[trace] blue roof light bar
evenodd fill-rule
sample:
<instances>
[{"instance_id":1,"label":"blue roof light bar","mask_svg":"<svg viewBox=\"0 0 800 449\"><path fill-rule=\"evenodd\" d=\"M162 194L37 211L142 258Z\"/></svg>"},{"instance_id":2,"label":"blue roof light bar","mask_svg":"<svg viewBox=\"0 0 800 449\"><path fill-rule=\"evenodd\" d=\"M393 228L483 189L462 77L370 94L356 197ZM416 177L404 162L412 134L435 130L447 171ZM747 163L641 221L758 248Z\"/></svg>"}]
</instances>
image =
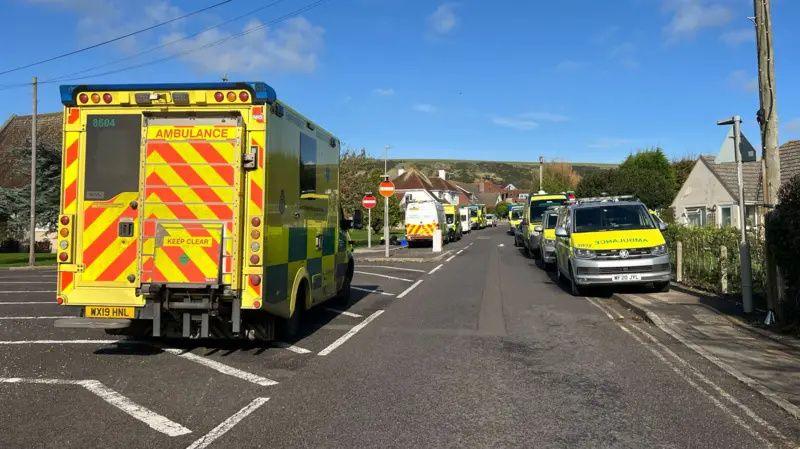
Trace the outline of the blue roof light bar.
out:
<instances>
[{"instance_id":1,"label":"blue roof light bar","mask_svg":"<svg viewBox=\"0 0 800 449\"><path fill-rule=\"evenodd\" d=\"M114 91L169 91L192 90L216 90L247 89L253 97L253 103L259 103L272 104L277 99L275 90L264 82L209 82L205 83L164 83L142 84L96 84L60 85L61 103L71 108L77 105L76 92Z\"/></svg>"}]
</instances>

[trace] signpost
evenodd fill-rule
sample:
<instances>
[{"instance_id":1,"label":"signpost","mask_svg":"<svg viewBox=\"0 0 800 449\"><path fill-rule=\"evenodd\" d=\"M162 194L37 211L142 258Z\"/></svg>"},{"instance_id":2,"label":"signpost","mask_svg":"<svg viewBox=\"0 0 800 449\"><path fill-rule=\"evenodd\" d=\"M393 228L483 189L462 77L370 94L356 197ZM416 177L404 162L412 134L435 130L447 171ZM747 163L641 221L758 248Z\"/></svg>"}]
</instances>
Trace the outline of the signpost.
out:
<instances>
[{"instance_id":1,"label":"signpost","mask_svg":"<svg viewBox=\"0 0 800 449\"><path fill-rule=\"evenodd\" d=\"M384 197L384 231L385 253L385 257L389 257L389 198L395 193L395 187L393 183L389 181L388 176L384 176L384 181L379 184L379 194Z\"/></svg>"},{"instance_id":2,"label":"signpost","mask_svg":"<svg viewBox=\"0 0 800 449\"><path fill-rule=\"evenodd\" d=\"M367 228L368 234L368 248L371 248L371 209L377 205L377 198L370 193L367 193L362 199L362 206L368 210L368 224Z\"/></svg>"}]
</instances>

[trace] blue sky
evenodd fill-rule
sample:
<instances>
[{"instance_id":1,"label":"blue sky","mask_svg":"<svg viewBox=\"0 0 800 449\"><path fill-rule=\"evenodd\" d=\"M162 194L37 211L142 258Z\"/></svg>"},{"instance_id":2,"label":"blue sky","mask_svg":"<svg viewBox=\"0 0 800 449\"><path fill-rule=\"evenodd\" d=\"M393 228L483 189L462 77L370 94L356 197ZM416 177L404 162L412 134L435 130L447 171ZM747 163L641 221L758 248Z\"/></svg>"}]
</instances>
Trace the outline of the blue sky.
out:
<instances>
[{"instance_id":1,"label":"blue sky","mask_svg":"<svg viewBox=\"0 0 800 449\"><path fill-rule=\"evenodd\" d=\"M501 160L536 160L540 154L549 159L588 162L618 162L635 149L661 145L670 157L716 152L727 131L714 125L717 120L737 113L745 118L744 132L757 148L760 140L754 118L757 107L755 38L750 20L753 0L578 0L555 2L533 1L328 0L296 17L277 19L309 4L314 0L235 0L201 14L91 51L0 76L0 88L29 80L34 74L44 81L125 58L123 62L87 71L80 75L108 72L143 64L140 68L104 74L71 83L176 82L228 79L263 80L275 87L279 97L338 135L345 144L379 155L388 143L393 157L447 158ZM215 3L220 0L1 0L5 19L0 38L6 45L0 58L0 71L101 41ZM800 137L800 60L798 56L800 1L772 0L781 142ZM30 87L1 89L0 117L30 113ZM40 112L60 110L56 82L40 86ZM195 36L202 29L273 2L255 14ZM208 44L244 31L250 32L212 47ZM139 52L167 43L172 43L138 57Z\"/></svg>"}]
</instances>

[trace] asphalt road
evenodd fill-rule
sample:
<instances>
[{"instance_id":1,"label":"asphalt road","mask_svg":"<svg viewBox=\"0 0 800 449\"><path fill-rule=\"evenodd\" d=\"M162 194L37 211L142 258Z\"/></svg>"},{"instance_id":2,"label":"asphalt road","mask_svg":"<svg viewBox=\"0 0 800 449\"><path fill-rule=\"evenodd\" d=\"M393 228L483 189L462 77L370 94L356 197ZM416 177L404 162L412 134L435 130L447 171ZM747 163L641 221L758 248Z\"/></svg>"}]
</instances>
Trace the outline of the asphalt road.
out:
<instances>
[{"instance_id":1,"label":"asphalt road","mask_svg":"<svg viewBox=\"0 0 800 449\"><path fill-rule=\"evenodd\" d=\"M513 239L500 228L478 231L447 247L452 253L441 261L425 263L357 263L352 303L321 306L307 317L302 338L268 347L191 341L116 341L100 331L54 329L53 317L67 314L53 302L55 280L52 271L0 271L0 448L277 447L597 447L731 448L798 447L800 424L752 390L641 320L607 296L575 298L513 247Z\"/></svg>"}]
</instances>

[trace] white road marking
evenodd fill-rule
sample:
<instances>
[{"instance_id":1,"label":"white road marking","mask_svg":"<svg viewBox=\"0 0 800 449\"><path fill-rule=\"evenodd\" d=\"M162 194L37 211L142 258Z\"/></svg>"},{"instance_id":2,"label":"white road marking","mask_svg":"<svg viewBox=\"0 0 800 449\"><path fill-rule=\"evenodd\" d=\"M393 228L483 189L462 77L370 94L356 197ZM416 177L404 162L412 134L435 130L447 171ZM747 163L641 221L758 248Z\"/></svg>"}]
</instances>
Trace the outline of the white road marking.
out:
<instances>
[{"instance_id":1,"label":"white road marking","mask_svg":"<svg viewBox=\"0 0 800 449\"><path fill-rule=\"evenodd\" d=\"M775 447L755 430L730 410L708 391L702 388L689 377L686 372L681 370L657 351L619 322L608 312L609 308L590 298L586 298L588 302L597 307L621 328L679 375L690 385L699 391L755 438L771 447ZM765 427L777 437L786 442L790 442L781 432L708 378L682 358L660 342L653 336L635 324L630 325L644 335L661 349L664 353L668 354L679 362L694 376L717 392L722 397L735 405L754 421ZM623 317L615 312L621 318Z\"/></svg>"},{"instance_id":2,"label":"white road marking","mask_svg":"<svg viewBox=\"0 0 800 449\"><path fill-rule=\"evenodd\" d=\"M348 340L367 325L373 320L382 314L385 310L378 310L366 318L361 322L355 326L350 329L347 333L340 337L335 341L318 353L318 355L323 356L330 354L334 350L340 346Z\"/></svg>"},{"instance_id":3,"label":"white road marking","mask_svg":"<svg viewBox=\"0 0 800 449\"><path fill-rule=\"evenodd\" d=\"M175 348L163 348L164 351L197 363L212 369L220 373L241 379L262 386L270 386L275 385L279 382L229 366L217 361Z\"/></svg>"},{"instance_id":4,"label":"white road marking","mask_svg":"<svg viewBox=\"0 0 800 449\"><path fill-rule=\"evenodd\" d=\"M459 249L456 253L456 255L460 255L464 250L462 248L460 251Z\"/></svg>"},{"instance_id":5,"label":"white road marking","mask_svg":"<svg viewBox=\"0 0 800 449\"><path fill-rule=\"evenodd\" d=\"M496 246L500 247L504 247L504 245L505 244L501 243Z\"/></svg>"},{"instance_id":6,"label":"white road marking","mask_svg":"<svg viewBox=\"0 0 800 449\"><path fill-rule=\"evenodd\" d=\"M361 318L363 316L362 315L355 313L343 310L328 307L328 308L324 309L334 313L340 314L346 316L357 318Z\"/></svg>"},{"instance_id":7,"label":"white road marking","mask_svg":"<svg viewBox=\"0 0 800 449\"><path fill-rule=\"evenodd\" d=\"M443 264L440 264L428 272L429 275L434 273L443 267Z\"/></svg>"},{"instance_id":8,"label":"white road marking","mask_svg":"<svg viewBox=\"0 0 800 449\"><path fill-rule=\"evenodd\" d=\"M120 342L120 340L102 340L96 339L92 340L88 339L78 340L28 340L6 341L0 341L0 345L15 345L38 344L54 345L65 344L111 344Z\"/></svg>"},{"instance_id":9,"label":"white road marking","mask_svg":"<svg viewBox=\"0 0 800 449\"><path fill-rule=\"evenodd\" d=\"M721 369L738 380L752 388L777 405L792 415L797 419L800 419L800 408L782 398L775 393L748 376L724 362L712 354L696 344L689 341L666 325L661 318L652 313L647 313L648 318L655 323L657 327L714 364Z\"/></svg>"},{"instance_id":10,"label":"white road marking","mask_svg":"<svg viewBox=\"0 0 800 449\"><path fill-rule=\"evenodd\" d=\"M8 302L4 301L0 301L0 305L56 305L58 304L54 301L12 301Z\"/></svg>"},{"instance_id":11,"label":"white road marking","mask_svg":"<svg viewBox=\"0 0 800 449\"><path fill-rule=\"evenodd\" d=\"M453 255L451 256L445 260L445 262L449 262L457 256L455 255Z\"/></svg>"},{"instance_id":12,"label":"white road marking","mask_svg":"<svg viewBox=\"0 0 800 449\"><path fill-rule=\"evenodd\" d=\"M44 379L30 378L0 378L0 383L22 383L56 385L78 385L93 393L105 401L131 416L141 421L153 429L172 437L188 434L191 430L132 401L118 392L108 387L99 381L95 380Z\"/></svg>"},{"instance_id":13,"label":"white road marking","mask_svg":"<svg viewBox=\"0 0 800 449\"><path fill-rule=\"evenodd\" d=\"M270 398L260 397L250 402L250 403L228 418L197 440L187 447L187 449L202 449L207 447L216 440L226 433L237 424L268 401Z\"/></svg>"},{"instance_id":14,"label":"white road marking","mask_svg":"<svg viewBox=\"0 0 800 449\"><path fill-rule=\"evenodd\" d=\"M378 294L390 296L394 296L394 294L393 293L389 293L378 289L371 289L359 287L351 286L351 289L372 293L376 293Z\"/></svg>"},{"instance_id":15,"label":"white road marking","mask_svg":"<svg viewBox=\"0 0 800 449\"><path fill-rule=\"evenodd\" d=\"M398 277L381 274L368 272L360 271L354 271L354 273L365 275L369 275L374 276L398 280L406 282L413 282L413 280Z\"/></svg>"},{"instance_id":16,"label":"white road marking","mask_svg":"<svg viewBox=\"0 0 800 449\"><path fill-rule=\"evenodd\" d=\"M413 284L405 290L398 295L397 296L398 300L404 297L420 284L424 281L421 279L419 280L418 280Z\"/></svg>"},{"instance_id":17,"label":"white road marking","mask_svg":"<svg viewBox=\"0 0 800 449\"><path fill-rule=\"evenodd\" d=\"M57 291L55 290L32 290L34 291L28 290L16 290L14 291L0 291L0 294L9 294L30 293L54 293Z\"/></svg>"},{"instance_id":18,"label":"white road marking","mask_svg":"<svg viewBox=\"0 0 800 449\"><path fill-rule=\"evenodd\" d=\"M401 271L418 272L423 273L426 271L424 270L407 268L399 267L388 266L376 265L365 265L366 268L380 268L391 269Z\"/></svg>"},{"instance_id":19,"label":"white road marking","mask_svg":"<svg viewBox=\"0 0 800 449\"><path fill-rule=\"evenodd\" d=\"M280 348L285 349L298 354L306 354L311 352L310 350L294 345L284 342L277 341L279 342L273 342L273 345Z\"/></svg>"},{"instance_id":20,"label":"white road marking","mask_svg":"<svg viewBox=\"0 0 800 449\"><path fill-rule=\"evenodd\" d=\"M73 318L79 318L76 316L10 316L6 317L0 317L0 320L40 320L50 319Z\"/></svg>"}]
</instances>

